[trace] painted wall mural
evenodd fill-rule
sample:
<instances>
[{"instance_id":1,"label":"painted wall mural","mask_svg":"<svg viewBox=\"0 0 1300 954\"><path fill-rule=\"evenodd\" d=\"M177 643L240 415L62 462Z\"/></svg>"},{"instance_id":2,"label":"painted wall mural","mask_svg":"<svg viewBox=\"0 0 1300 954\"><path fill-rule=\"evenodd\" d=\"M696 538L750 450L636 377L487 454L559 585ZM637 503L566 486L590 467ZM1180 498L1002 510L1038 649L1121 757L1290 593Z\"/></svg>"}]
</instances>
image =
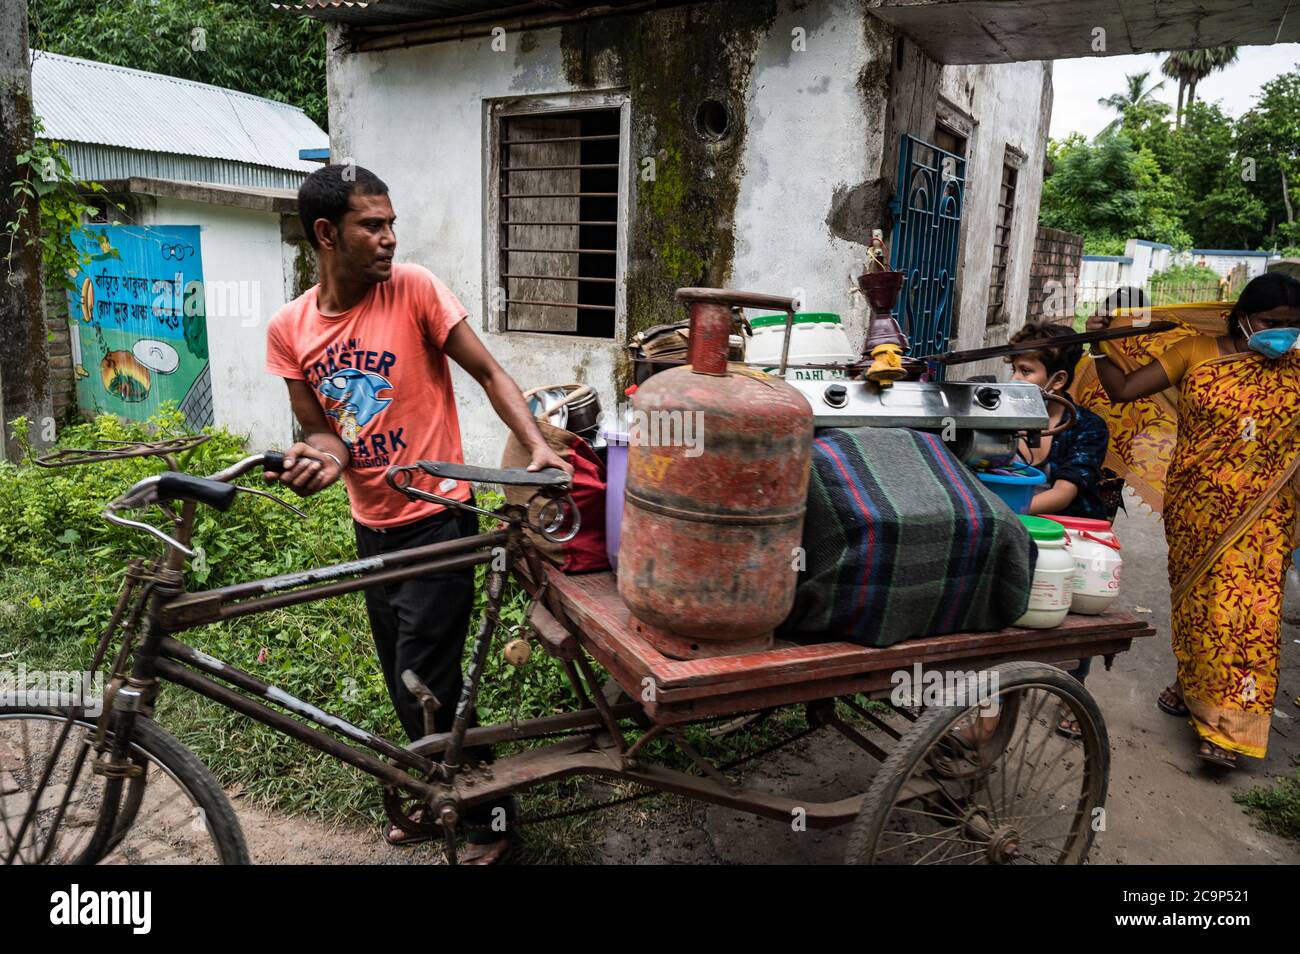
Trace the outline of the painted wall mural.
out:
<instances>
[{"instance_id":1,"label":"painted wall mural","mask_svg":"<svg viewBox=\"0 0 1300 954\"><path fill-rule=\"evenodd\" d=\"M141 420L153 415L164 401L176 402L193 430L213 423L199 226L90 226L90 235L77 238L90 261L74 280L76 291L70 294L69 315L79 408Z\"/></svg>"}]
</instances>

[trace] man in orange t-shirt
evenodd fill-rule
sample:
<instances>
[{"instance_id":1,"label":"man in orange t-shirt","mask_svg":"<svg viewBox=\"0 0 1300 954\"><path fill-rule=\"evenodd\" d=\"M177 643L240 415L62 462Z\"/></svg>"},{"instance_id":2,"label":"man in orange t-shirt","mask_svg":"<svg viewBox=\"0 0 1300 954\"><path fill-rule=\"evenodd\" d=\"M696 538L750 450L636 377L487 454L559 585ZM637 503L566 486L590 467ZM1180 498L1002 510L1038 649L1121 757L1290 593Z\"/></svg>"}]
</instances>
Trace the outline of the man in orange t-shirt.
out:
<instances>
[{"instance_id":1,"label":"man in orange t-shirt","mask_svg":"<svg viewBox=\"0 0 1300 954\"><path fill-rule=\"evenodd\" d=\"M532 455L528 470L556 467L572 471L547 445L528 410L518 386L487 351L469 325L465 308L440 280L420 265L394 263L395 217L385 184L371 172L357 166L329 165L307 176L298 193L299 215L318 260L321 282L279 310L268 324L266 370L285 379L303 438L286 452L281 481L303 496L315 493L342 477L348 490L360 558L477 534L475 514L405 497L388 488L383 476L390 466L422 460L464 462L448 355L480 383L497 414ZM406 732L413 740L423 735L422 707L401 682L402 672L410 668L442 703L435 718L435 731L449 732L462 686L461 660L474 598L474 574L472 568L365 590L373 637L390 696ZM504 856L506 836L496 830L471 833L462 861L490 864ZM480 805L466 814L471 823L493 822L512 803ZM473 498L468 483L446 480L435 489L442 496L464 502ZM384 836L392 844L409 844L422 839L392 826ZM489 748L466 753L490 761Z\"/></svg>"}]
</instances>

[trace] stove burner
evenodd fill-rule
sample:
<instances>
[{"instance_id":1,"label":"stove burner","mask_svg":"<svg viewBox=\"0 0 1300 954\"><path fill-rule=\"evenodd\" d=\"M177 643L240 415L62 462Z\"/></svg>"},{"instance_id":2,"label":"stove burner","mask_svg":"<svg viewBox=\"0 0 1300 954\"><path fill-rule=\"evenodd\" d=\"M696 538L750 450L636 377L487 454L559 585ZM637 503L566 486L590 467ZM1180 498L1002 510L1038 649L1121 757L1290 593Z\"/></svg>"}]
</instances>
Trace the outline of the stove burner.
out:
<instances>
[{"instance_id":1,"label":"stove burner","mask_svg":"<svg viewBox=\"0 0 1300 954\"><path fill-rule=\"evenodd\" d=\"M939 433L962 461L969 461L1014 455L1016 434L1026 432L1031 446L1037 446L1038 432L1049 427L1047 408L1038 387L1025 381L990 384L975 382L895 382L891 388L881 389L865 381L855 380L835 382L788 380L811 404L816 427L905 427Z\"/></svg>"}]
</instances>

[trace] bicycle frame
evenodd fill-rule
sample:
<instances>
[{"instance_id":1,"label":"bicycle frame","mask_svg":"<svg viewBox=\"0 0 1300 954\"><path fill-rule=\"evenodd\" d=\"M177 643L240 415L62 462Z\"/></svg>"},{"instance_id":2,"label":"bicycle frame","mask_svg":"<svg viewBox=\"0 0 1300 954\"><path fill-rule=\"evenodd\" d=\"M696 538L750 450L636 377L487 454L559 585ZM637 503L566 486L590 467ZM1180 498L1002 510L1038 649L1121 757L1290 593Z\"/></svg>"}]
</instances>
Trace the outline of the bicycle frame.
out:
<instances>
[{"instance_id":1,"label":"bicycle frame","mask_svg":"<svg viewBox=\"0 0 1300 954\"><path fill-rule=\"evenodd\" d=\"M97 648L91 670L98 671L114 636L121 632L122 643L112 667L93 747L104 757L93 761L92 770L107 777L101 810L85 856L100 857L122 836L132 819L119 820L123 782L140 774L128 757L135 718L151 716L161 680L186 688L369 774L388 787L415 796L435 809L435 816L446 829L457 822L459 806L479 799L457 797L454 790L467 740L476 745L470 725L508 577L517 559L537 560L524 533L528 509L509 504L494 513L505 518L500 529L463 538L197 592L185 592L183 570L192 534L197 504L185 500L178 515L163 504L176 529L160 557L148 564L136 559L129 566L115 610ZM408 748L374 734L174 638L175 634L209 624L338 596L371 587L490 563L486 604L450 732L426 736ZM59 811L60 819L89 752L89 745L79 753ZM517 738L553 732L551 716L534 728L519 724ZM226 481L251 468L261 458L253 457L228 468L217 477ZM587 711L568 717L574 726L588 725L597 711L587 703ZM19 828L15 850L35 814L30 809ZM570 668L568 674L580 701L587 699ZM52 767L66 739L67 726L49 762ZM165 456L170 470L178 470L173 456ZM321 728L338 733L354 744L343 742ZM103 741L108 728L114 735L110 746ZM421 752L443 753L439 761ZM53 832L45 854L53 848Z\"/></svg>"}]
</instances>

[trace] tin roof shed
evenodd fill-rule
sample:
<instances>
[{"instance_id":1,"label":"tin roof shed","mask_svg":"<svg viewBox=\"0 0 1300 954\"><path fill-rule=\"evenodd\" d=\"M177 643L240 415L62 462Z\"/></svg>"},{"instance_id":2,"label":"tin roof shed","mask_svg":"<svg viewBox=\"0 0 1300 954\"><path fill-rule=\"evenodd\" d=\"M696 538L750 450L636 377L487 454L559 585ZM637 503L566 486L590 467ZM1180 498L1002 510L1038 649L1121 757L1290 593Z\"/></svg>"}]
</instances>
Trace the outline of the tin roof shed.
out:
<instances>
[{"instance_id":1,"label":"tin roof shed","mask_svg":"<svg viewBox=\"0 0 1300 954\"><path fill-rule=\"evenodd\" d=\"M43 119L44 137L65 142L74 173L87 180L120 179L135 176L262 188L293 189L320 164L299 159L299 149L328 147L328 135L295 106L208 84L40 51L33 51L32 87L34 112Z\"/></svg>"}]
</instances>

